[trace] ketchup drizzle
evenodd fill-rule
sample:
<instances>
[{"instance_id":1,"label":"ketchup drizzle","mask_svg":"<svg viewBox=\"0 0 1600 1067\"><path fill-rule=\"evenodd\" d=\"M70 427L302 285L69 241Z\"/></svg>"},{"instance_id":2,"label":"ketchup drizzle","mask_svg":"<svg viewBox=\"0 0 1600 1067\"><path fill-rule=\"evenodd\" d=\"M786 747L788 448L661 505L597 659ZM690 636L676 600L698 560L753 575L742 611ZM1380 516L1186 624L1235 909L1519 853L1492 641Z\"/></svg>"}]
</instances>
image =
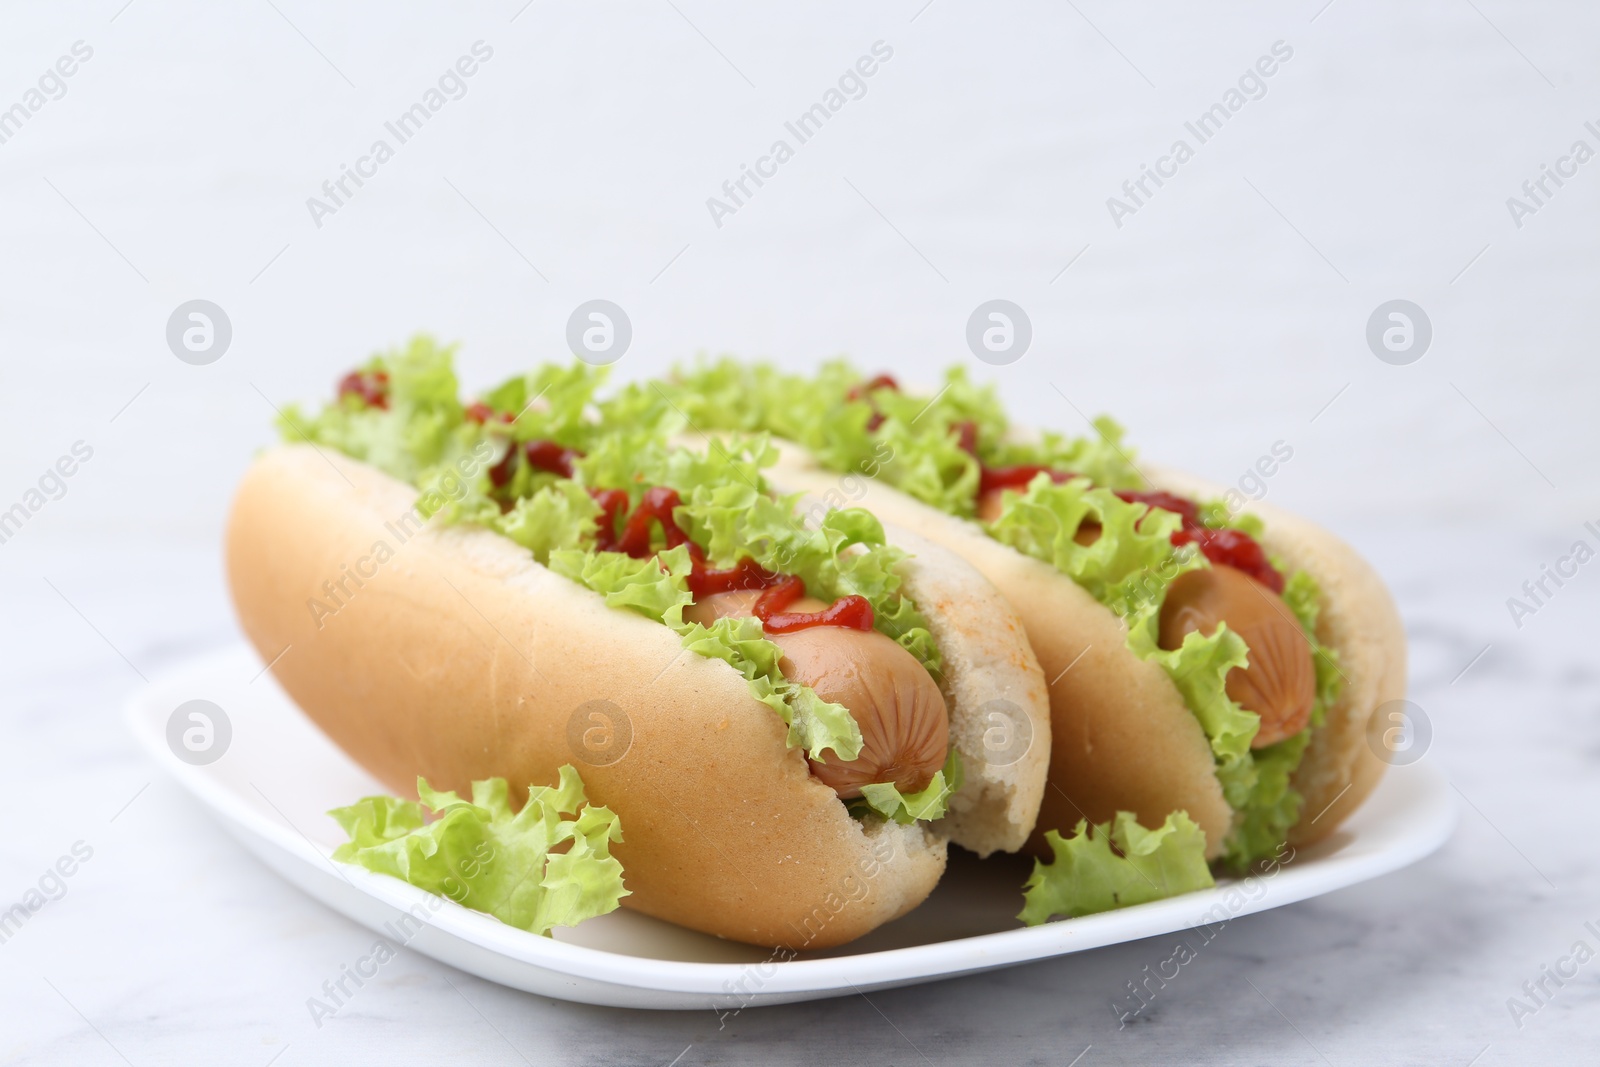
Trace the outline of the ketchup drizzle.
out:
<instances>
[{"instance_id":1,"label":"ketchup drizzle","mask_svg":"<svg viewBox=\"0 0 1600 1067\"><path fill-rule=\"evenodd\" d=\"M1061 471L1043 466L1021 465L997 468L991 468L980 464L980 473L979 494L998 489L1026 487L1039 473L1048 473L1053 481L1058 484L1071 480L1075 475L1070 472Z\"/></svg>"},{"instance_id":2,"label":"ketchup drizzle","mask_svg":"<svg viewBox=\"0 0 1600 1067\"><path fill-rule=\"evenodd\" d=\"M357 370L349 373L338 382L337 395L341 398L348 395L358 396L369 406L387 410L388 406L389 375L383 371L363 371Z\"/></svg>"},{"instance_id":3,"label":"ketchup drizzle","mask_svg":"<svg viewBox=\"0 0 1600 1067\"><path fill-rule=\"evenodd\" d=\"M465 409L464 413L466 418L481 425L488 422L490 418L496 418L500 421L508 424L515 421L514 416L507 412L496 413L489 405L481 401L476 401Z\"/></svg>"},{"instance_id":4,"label":"ketchup drizzle","mask_svg":"<svg viewBox=\"0 0 1600 1067\"><path fill-rule=\"evenodd\" d=\"M628 492L621 489L589 489L590 495L601 508L601 515L598 519L597 548L603 551L615 551L617 538L617 520L625 515L629 502Z\"/></svg>"},{"instance_id":5,"label":"ketchup drizzle","mask_svg":"<svg viewBox=\"0 0 1600 1067\"><path fill-rule=\"evenodd\" d=\"M602 510L597 546L601 550L622 552L636 559L655 555L651 537L654 526L660 526L667 549L685 545L691 558L691 571L686 584L696 600L718 593L741 590L765 590L757 600L753 612L768 633L790 633L813 626L837 626L865 630L873 629L874 615L870 602L859 596L842 597L820 612L785 612L781 610L805 594L805 583L798 575L783 575L763 568L747 556L728 569L708 566L703 549L691 540L672 515L681 504L680 494L671 488L658 486L647 490L636 509L628 517L619 536L615 526L627 507L628 493L620 489L590 490Z\"/></svg>"},{"instance_id":6,"label":"ketchup drizzle","mask_svg":"<svg viewBox=\"0 0 1600 1067\"><path fill-rule=\"evenodd\" d=\"M1201 521L1198 506L1192 501L1165 491L1113 490L1125 502L1140 503L1180 515L1182 526L1170 536L1173 546L1196 544L1210 562L1240 570L1280 595L1285 587L1284 577L1270 562L1261 546L1247 533L1232 528L1210 529ZM961 448L978 460L980 472L979 496L994 489L1023 488L1041 473L1047 473L1057 485L1077 475L1042 466L1024 465L996 468L985 466L977 453L977 426L972 420L954 424Z\"/></svg>"},{"instance_id":7,"label":"ketchup drizzle","mask_svg":"<svg viewBox=\"0 0 1600 1067\"><path fill-rule=\"evenodd\" d=\"M573 462L583 455L578 450L567 448L552 440L536 440L524 443L520 449L513 444L502 459L488 471L491 483L495 488L502 488L510 482L515 473L519 452L531 467L568 478L573 477ZM504 421L511 421L510 417L502 415Z\"/></svg>"},{"instance_id":8,"label":"ketchup drizzle","mask_svg":"<svg viewBox=\"0 0 1600 1067\"><path fill-rule=\"evenodd\" d=\"M764 617L760 615L760 600L757 604L757 617L761 618L766 632L774 634L787 634L814 626L834 626L859 630L864 632L874 629L874 613L869 601L860 595L849 595L838 599L827 608L817 612L770 612Z\"/></svg>"},{"instance_id":9,"label":"ketchup drizzle","mask_svg":"<svg viewBox=\"0 0 1600 1067\"><path fill-rule=\"evenodd\" d=\"M551 440L537 440L526 442L523 447L523 453L532 467L567 478L572 478L574 469L573 462L583 456L578 450L567 448Z\"/></svg>"},{"instance_id":10,"label":"ketchup drizzle","mask_svg":"<svg viewBox=\"0 0 1600 1067\"><path fill-rule=\"evenodd\" d=\"M875 432L886 421L886 417L878 409L870 394L875 390L885 388L898 392L900 388L895 378L887 374L880 374L869 380L852 387L846 394L846 401L855 401L865 398L873 410L866 425L867 432Z\"/></svg>"}]
</instances>

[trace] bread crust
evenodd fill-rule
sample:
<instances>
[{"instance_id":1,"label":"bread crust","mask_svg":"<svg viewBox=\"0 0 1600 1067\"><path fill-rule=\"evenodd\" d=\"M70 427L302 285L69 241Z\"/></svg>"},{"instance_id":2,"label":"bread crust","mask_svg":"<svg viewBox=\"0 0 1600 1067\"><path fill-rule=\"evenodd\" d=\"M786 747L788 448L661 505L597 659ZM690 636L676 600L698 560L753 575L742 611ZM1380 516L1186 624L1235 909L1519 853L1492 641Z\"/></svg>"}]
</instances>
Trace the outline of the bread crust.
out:
<instances>
[{"instance_id":1,"label":"bread crust","mask_svg":"<svg viewBox=\"0 0 1600 1067\"><path fill-rule=\"evenodd\" d=\"M910 910L930 893L945 867L945 840L922 825L864 824L809 773L801 750L786 747L784 726L728 664L685 653L672 630L632 613L607 607L600 597L537 564L517 544L484 529L421 524L413 509L416 490L361 462L299 444L267 450L248 471L237 490L226 535L226 563L232 594L244 630L290 695L329 737L400 796L413 796L419 774L437 788L465 790L471 780L503 775L522 796L528 785L553 783L563 763L578 767L590 799L619 813L626 838L615 850L624 867L628 907L723 938L800 950L838 946ZM632 742L590 747L584 731L594 710L627 728Z\"/></svg>"},{"instance_id":2,"label":"bread crust","mask_svg":"<svg viewBox=\"0 0 1600 1067\"><path fill-rule=\"evenodd\" d=\"M856 502L887 521L911 527L968 560L1010 600L1019 613L1049 686L1053 734L1048 784L1030 849L1047 855L1043 834L1052 828L1067 833L1082 819L1105 822L1119 810L1133 810L1145 826L1158 826L1173 810L1185 810L1206 831L1208 859L1219 856L1234 817L1215 774L1213 754L1198 722L1165 672L1128 649L1124 622L1058 570L990 538L977 523L947 515L886 484L868 479ZM1308 844L1327 835L1372 791L1386 764L1374 755L1366 736L1378 705L1404 694L1405 648L1403 628L1388 592L1371 568L1337 538L1304 520L1264 506L1257 510L1268 524L1264 547L1314 576L1325 593L1317 637L1338 653L1347 684L1323 727L1314 734L1294 783L1306 798L1301 821L1289 835L1295 845ZM820 468L803 449L783 441L772 480L783 488L816 491L838 476ZM1164 470L1149 473L1156 486L1201 497L1221 496L1221 488Z\"/></svg>"},{"instance_id":3,"label":"bread crust","mask_svg":"<svg viewBox=\"0 0 1600 1067\"><path fill-rule=\"evenodd\" d=\"M937 831L983 857L997 851L1015 852L1024 847L1034 829L1046 784L1051 738L1049 700L1043 672L1014 606L972 566L950 550L894 524L885 523L886 541L910 553L898 569L903 581L902 589L922 610L942 654L945 696L950 712L950 742L961 753L965 782L950 800L947 816L934 825Z\"/></svg>"}]
</instances>

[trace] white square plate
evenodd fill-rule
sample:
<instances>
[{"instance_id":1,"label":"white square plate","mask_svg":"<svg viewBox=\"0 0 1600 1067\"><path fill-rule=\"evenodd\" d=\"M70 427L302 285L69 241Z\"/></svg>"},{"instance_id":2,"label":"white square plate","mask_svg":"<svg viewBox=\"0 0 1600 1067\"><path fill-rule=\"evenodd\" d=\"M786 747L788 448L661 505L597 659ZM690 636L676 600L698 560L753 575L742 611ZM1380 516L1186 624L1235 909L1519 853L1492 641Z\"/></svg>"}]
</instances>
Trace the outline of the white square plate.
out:
<instances>
[{"instance_id":1,"label":"white square plate","mask_svg":"<svg viewBox=\"0 0 1600 1067\"><path fill-rule=\"evenodd\" d=\"M781 961L767 952L686 930L624 909L545 938L513 928L391 878L330 860L344 834L325 811L385 790L312 725L247 647L239 646L184 665L141 691L128 708L129 725L150 754L218 818L229 832L279 874L337 911L387 937L472 974L539 995L596 1004L640 1008L724 1010L807 1000L927 982L1192 928L1306 899L1394 871L1431 853L1447 839L1455 823L1455 805L1444 777L1426 762L1392 768L1364 806L1330 839L1293 857L1272 875L1221 881L1215 889L1107 913L1027 928L1015 921L1030 861L1013 856L982 861L953 848L949 873L928 901L908 915L844 947ZM168 722L180 703L207 699L223 709L232 733L219 759L200 767L179 759L167 742Z\"/></svg>"}]
</instances>

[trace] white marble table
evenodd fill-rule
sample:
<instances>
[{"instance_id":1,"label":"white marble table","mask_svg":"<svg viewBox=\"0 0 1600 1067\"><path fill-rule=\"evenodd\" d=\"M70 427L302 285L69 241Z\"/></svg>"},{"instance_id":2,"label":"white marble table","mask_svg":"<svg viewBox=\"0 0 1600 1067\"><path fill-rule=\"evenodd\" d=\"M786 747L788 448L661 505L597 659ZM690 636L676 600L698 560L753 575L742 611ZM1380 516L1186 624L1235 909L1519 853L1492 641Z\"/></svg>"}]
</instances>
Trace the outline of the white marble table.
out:
<instances>
[{"instance_id":1,"label":"white marble table","mask_svg":"<svg viewBox=\"0 0 1600 1067\"><path fill-rule=\"evenodd\" d=\"M43 885L54 896L0 945L0 1063L297 1065L790 1063L953 1064L1590 1062L1600 1024L1600 960L1517 1019L1508 1005L1600 924L1599 563L1589 563L1518 629L1505 604L1599 519L1600 162L1546 189L1536 214L1514 218L1506 203L1600 120L1600 11L1562 3L1065 4L823 0L802 6L683 0L631 9L554 0L477 3L9 3L0 17L0 117L82 40L94 54L0 143L0 512L82 440L94 456L0 548L0 907ZM229 491L283 402L324 395L343 368L421 328L460 342L470 387L561 352L571 309L598 296L627 308L635 339L619 373L644 376L703 347L807 363L842 350L913 381L962 360L1029 420L1078 431L1081 411L1117 414L1146 455L1232 482L1279 439L1296 449L1269 494L1350 536L1393 584L1413 637L1412 693L1435 729L1428 755L1460 790L1461 828L1439 855L1384 880L1235 922L1125 1030L1109 1005L1173 947L1162 938L974 979L718 1019L577 1008L492 987L407 952L320 1029L305 1004L371 937L267 873L143 759L121 726L119 707L145 676L235 638L216 549ZM480 39L495 50L467 87L333 216L312 219L305 204ZM768 184L719 227L704 204L881 39L895 55ZM1294 57L1120 227L1105 204L1281 40ZM1033 319L1033 349L1012 367L978 365L963 339L970 310L995 296L1019 302ZM1409 367L1380 363L1364 337L1373 309L1396 297L1421 303L1435 326L1431 351ZM224 358L203 367L179 362L163 335L175 307L197 297L223 305L235 332Z\"/></svg>"}]
</instances>

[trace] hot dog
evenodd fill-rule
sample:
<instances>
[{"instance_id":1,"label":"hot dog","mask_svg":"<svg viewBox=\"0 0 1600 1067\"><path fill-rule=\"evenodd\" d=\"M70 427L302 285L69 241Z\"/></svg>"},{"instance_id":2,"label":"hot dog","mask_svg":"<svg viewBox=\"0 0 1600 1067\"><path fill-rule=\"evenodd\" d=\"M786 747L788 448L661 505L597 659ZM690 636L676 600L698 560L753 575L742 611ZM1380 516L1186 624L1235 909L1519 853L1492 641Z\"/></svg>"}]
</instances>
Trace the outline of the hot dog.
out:
<instances>
[{"instance_id":1,"label":"hot dog","mask_svg":"<svg viewBox=\"0 0 1600 1067\"><path fill-rule=\"evenodd\" d=\"M773 452L762 440L685 448L626 415L597 415L595 371L544 367L462 404L449 352L420 339L347 375L335 402L314 415L288 408L281 428L288 443L264 453L244 476L230 517L227 550L230 585L244 630L303 711L401 798L478 783L504 778L512 803L559 779L621 825L610 847L626 886L589 910L623 906L733 940L798 949L839 945L911 909L933 889L950 839L981 853L1022 848L1033 828L1048 759L1049 719L1045 681L1014 612L986 580L952 553L855 510L808 521L799 499L776 495L763 476ZM998 706L1035 740L1019 758L987 759L983 739ZM354 835L376 833L372 805L339 813ZM347 854L392 854L406 843L385 840ZM398 867L380 856L368 864L394 874Z\"/></svg>"},{"instance_id":2,"label":"hot dog","mask_svg":"<svg viewBox=\"0 0 1600 1067\"><path fill-rule=\"evenodd\" d=\"M684 419L700 430L766 431L788 441L772 477L785 488L825 492L845 470L872 476L848 502L917 531L961 555L986 575L1016 606L1051 685L1053 740L1051 780L1032 844L1036 853L1057 855L1076 827L1111 827L1124 812L1238 871L1329 835L1372 789L1385 765L1366 741L1378 705L1404 694L1404 634L1391 599L1372 570L1336 538L1303 521L1186 477L1133 462L1115 424L1097 420L1098 436L1080 440L1012 427L994 396L953 370L941 389L912 396L886 375L870 378L839 362L811 377L725 360L685 369L651 386L662 422ZM1204 833L1179 833L1190 822Z\"/></svg>"}]
</instances>

